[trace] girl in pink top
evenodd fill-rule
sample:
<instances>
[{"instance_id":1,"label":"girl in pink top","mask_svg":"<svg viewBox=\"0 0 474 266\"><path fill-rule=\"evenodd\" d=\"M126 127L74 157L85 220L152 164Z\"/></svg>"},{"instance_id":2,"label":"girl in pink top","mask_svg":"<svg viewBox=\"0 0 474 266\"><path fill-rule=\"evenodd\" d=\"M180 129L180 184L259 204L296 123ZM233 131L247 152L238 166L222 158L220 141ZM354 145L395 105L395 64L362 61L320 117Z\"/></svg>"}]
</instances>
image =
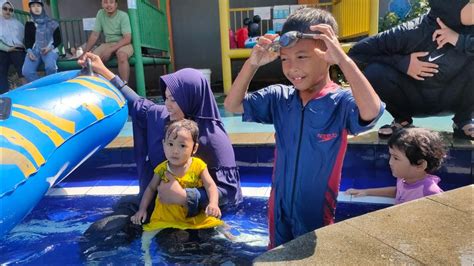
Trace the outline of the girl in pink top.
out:
<instances>
[{"instance_id":1,"label":"girl in pink top","mask_svg":"<svg viewBox=\"0 0 474 266\"><path fill-rule=\"evenodd\" d=\"M399 131L392 135L388 142L389 147L390 159L389 163L392 173L397 179L397 185L392 187L361 189L348 189L345 194L356 196L382 196L395 198L395 204L398 204L431 195L441 193L442 189L438 185L440 178L430 174L438 169L446 155L446 150L440 135L436 132L421 128L407 128Z\"/></svg>"}]
</instances>

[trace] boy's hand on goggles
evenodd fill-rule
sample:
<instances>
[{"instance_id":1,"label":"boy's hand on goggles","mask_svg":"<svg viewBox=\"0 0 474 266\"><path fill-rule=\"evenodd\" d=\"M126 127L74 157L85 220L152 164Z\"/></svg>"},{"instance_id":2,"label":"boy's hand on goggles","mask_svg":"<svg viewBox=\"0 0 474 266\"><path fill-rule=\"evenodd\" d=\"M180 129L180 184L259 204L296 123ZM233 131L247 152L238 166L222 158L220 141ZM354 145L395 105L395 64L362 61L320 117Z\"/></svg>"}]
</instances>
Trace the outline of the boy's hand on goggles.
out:
<instances>
[{"instance_id":1,"label":"boy's hand on goggles","mask_svg":"<svg viewBox=\"0 0 474 266\"><path fill-rule=\"evenodd\" d=\"M265 35L259 38L257 43L252 50L251 54L249 58L249 62L254 66L261 66L269 63L273 61L278 57L278 53L270 49L274 39L278 37L278 35L276 34L265 34Z\"/></svg>"},{"instance_id":2,"label":"boy's hand on goggles","mask_svg":"<svg viewBox=\"0 0 474 266\"><path fill-rule=\"evenodd\" d=\"M314 50L317 55L331 65L341 63L347 56L343 50L338 40L337 36L334 32L331 26L324 24L320 24L309 27L313 31L317 31L321 33L314 36L314 39L324 41L326 48L325 52L322 49L316 48Z\"/></svg>"}]
</instances>

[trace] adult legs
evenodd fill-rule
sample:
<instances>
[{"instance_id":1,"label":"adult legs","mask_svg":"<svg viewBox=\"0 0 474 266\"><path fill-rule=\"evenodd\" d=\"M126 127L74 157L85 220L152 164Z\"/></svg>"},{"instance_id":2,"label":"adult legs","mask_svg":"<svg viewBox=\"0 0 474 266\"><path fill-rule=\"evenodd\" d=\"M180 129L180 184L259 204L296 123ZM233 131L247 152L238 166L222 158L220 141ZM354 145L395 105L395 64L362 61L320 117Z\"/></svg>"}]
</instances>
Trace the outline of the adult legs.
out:
<instances>
[{"instance_id":1,"label":"adult legs","mask_svg":"<svg viewBox=\"0 0 474 266\"><path fill-rule=\"evenodd\" d=\"M8 76L8 71L10 63L8 52L0 51L0 95L9 91Z\"/></svg>"},{"instance_id":2,"label":"adult legs","mask_svg":"<svg viewBox=\"0 0 474 266\"><path fill-rule=\"evenodd\" d=\"M374 63L367 66L364 72L365 75L377 93L380 97L382 101L386 103L386 108L397 122L410 121L412 117L418 110L419 106L423 104L423 98L416 87L415 81L410 79L406 74L400 72L389 65L377 63Z\"/></svg>"},{"instance_id":3,"label":"adult legs","mask_svg":"<svg viewBox=\"0 0 474 266\"><path fill-rule=\"evenodd\" d=\"M449 87L445 88L444 92L440 100L442 102L448 102L451 108L450 109L454 111L455 115L453 119L454 123L459 125L468 121L472 122L474 118L474 61L473 60L468 66L464 68L467 72L459 73L458 76L452 82Z\"/></svg>"},{"instance_id":4,"label":"adult legs","mask_svg":"<svg viewBox=\"0 0 474 266\"><path fill-rule=\"evenodd\" d=\"M128 44L119 48L116 53L117 58L118 62L118 67L119 75L121 79L128 82L130 73L130 66L128 61L131 56L132 56L134 52L132 44Z\"/></svg>"},{"instance_id":5,"label":"adult legs","mask_svg":"<svg viewBox=\"0 0 474 266\"><path fill-rule=\"evenodd\" d=\"M129 81L130 68L128 60L129 58L127 54L122 52L117 52L118 68L119 75L121 78L123 80L127 82Z\"/></svg>"},{"instance_id":6,"label":"adult legs","mask_svg":"<svg viewBox=\"0 0 474 266\"><path fill-rule=\"evenodd\" d=\"M25 58L26 53L23 51L13 51L15 52L10 52L10 59L13 64L14 65L22 84L26 83L22 74L22 70Z\"/></svg>"},{"instance_id":7,"label":"adult legs","mask_svg":"<svg viewBox=\"0 0 474 266\"><path fill-rule=\"evenodd\" d=\"M49 75L57 73L57 66L56 61L57 63L58 54L52 50L45 55L41 55L41 57L44 63L46 76L47 75Z\"/></svg>"},{"instance_id":8,"label":"adult legs","mask_svg":"<svg viewBox=\"0 0 474 266\"><path fill-rule=\"evenodd\" d=\"M474 80L474 61L463 68L467 71L460 72L457 77L450 82L448 87L444 88L443 93L440 98L440 102L455 113L453 118L454 126L454 133L455 137L465 138L474 140L474 86L473 88Z\"/></svg>"},{"instance_id":9,"label":"adult legs","mask_svg":"<svg viewBox=\"0 0 474 266\"><path fill-rule=\"evenodd\" d=\"M41 61L40 53L35 50L33 50L33 54L36 56L36 60L31 60L29 56L27 55L25 56L25 60L23 65L22 72L23 76L26 78L27 82L31 82L39 78L38 74L37 73L37 69Z\"/></svg>"}]
</instances>

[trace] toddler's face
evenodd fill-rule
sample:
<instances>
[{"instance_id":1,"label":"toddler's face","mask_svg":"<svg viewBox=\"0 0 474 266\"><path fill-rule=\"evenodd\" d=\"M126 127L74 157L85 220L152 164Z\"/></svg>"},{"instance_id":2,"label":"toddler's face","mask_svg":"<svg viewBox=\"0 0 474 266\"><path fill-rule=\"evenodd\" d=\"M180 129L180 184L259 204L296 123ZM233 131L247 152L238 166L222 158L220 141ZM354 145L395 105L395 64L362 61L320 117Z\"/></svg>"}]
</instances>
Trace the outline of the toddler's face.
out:
<instances>
[{"instance_id":1,"label":"toddler's face","mask_svg":"<svg viewBox=\"0 0 474 266\"><path fill-rule=\"evenodd\" d=\"M42 8L41 4L37 3L32 3L30 6L31 12L35 15L40 15L42 12Z\"/></svg>"},{"instance_id":2,"label":"toddler's face","mask_svg":"<svg viewBox=\"0 0 474 266\"><path fill-rule=\"evenodd\" d=\"M168 88L165 91L166 100L165 101L165 105L167 109L170 114L170 119L171 121L175 121L183 119L185 116L181 109L177 103L174 99Z\"/></svg>"},{"instance_id":3,"label":"toddler's face","mask_svg":"<svg viewBox=\"0 0 474 266\"><path fill-rule=\"evenodd\" d=\"M314 49L318 48L324 51L326 48L323 42L309 39L299 39L296 44L290 47L282 47L280 50L280 56L282 63L282 68L286 77L295 87L297 89L301 91L310 90L314 90L322 80L324 80L328 74L329 65L322 59L315 54Z\"/></svg>"},{"instance_id":4,"label":"toddler's face","mask_svg":"<svg viewBox=\"0 0 474 266\"><path fill-rule=\"evenodd\" d=\"M389 147L389 151L390 157L389 163L392 173L393 176L397 178L409 178L417 175L416 173L417 167L411 164L404 151L402 151L396 147L392 148Z\"/></svg>"},{"instance_id":5,"label":"toddler's face","mask_svg":"<svg viewBox=\"0 0 474 266\"><path fill-rule=\"evenodd\" d=\"M183 128L177 128L167 136L164 142L164 149L165 155L171 165L176 166L184 166L192 155L195 149L193 140L190 131Z\"/></svg>"}]
</instances>

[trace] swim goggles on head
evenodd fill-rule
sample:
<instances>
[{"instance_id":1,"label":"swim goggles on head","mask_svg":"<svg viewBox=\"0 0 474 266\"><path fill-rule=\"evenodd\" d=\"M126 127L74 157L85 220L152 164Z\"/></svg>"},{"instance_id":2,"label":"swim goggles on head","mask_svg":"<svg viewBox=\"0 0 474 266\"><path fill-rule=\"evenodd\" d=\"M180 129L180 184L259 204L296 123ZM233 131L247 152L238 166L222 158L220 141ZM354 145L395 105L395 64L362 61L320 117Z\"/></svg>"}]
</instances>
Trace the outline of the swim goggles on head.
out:
<instances>
[{"instance_id":1,"label":"swim goggles on head","mask_svg":"<svg viewBox=\"0 0 474 266\"><path fill-rule=\"evenodd\" d=\"M290 31L278 37L274 40L270 46L269 50L273 51L274 52L279 52L280 48L283 47L285 48L290 47L296 44L299 38L300 39L312 39L318 34L312 34L304 33L296 31Z\"/></svg>"}]
</instances>

